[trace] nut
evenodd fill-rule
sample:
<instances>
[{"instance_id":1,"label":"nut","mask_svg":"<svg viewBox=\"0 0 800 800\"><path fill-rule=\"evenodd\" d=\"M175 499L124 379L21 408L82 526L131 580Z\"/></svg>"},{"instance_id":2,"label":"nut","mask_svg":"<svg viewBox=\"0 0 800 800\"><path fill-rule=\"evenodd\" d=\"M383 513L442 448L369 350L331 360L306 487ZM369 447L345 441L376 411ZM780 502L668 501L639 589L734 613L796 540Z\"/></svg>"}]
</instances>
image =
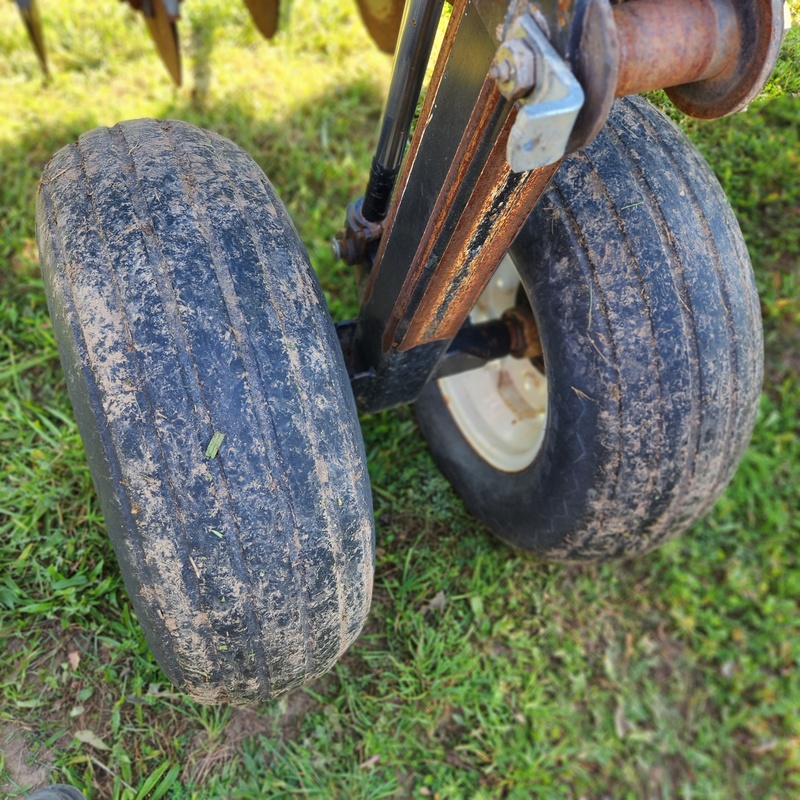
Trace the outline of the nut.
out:
<instances>
[{"instance_id":1,"label":"nut","mask_svg":"<svg viewBox=\"0 0 800 800\"><path fill-rule=\"evenodd\" d=\"M516 76L516 72L513 64L508 59L504 59L493 64L490 71L491 76L497 83L508 83L514 80Z\"/></svg>"},{"instance_id":2,"label":"nut","mask_svg":"<svg viewBox=\"0 0 800 800\"><path fill-rule=\"evenodd\" d=\"M529 306L516 306L506 310L502 315L502 320L508 328L511 340L510 354L516 358L535 358L541 356L543 352L538 330L533 314Z\"/></svg>"},{"instance_id":3,"label":"nut","mask_svg":"<svg viewBox=\"0 0 800 800\"><path fill-rule=\"evenodd\" d=\"M535 54L523 38L513 38L506 41L499 47L490 71L490 75L497 83L499 91L509 100L515 100L529 93L535 87Z\"/></svg>"}]
</instances>

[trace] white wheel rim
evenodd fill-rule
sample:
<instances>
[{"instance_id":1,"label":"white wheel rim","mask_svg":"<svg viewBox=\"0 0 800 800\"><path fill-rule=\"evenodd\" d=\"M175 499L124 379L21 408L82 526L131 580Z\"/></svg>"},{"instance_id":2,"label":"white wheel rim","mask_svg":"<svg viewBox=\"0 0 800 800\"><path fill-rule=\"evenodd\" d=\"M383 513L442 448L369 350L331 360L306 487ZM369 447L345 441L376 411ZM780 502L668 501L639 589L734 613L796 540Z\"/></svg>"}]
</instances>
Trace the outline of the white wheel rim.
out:
<instances>
[{"instance_id":1,"label":"white wheel rim","mask_svg":"<svg viewBox=\"0 0 800 800\"><path fill-rule=\"evenodd\" d=\"M506 472L518 472L528 467L535 459L542 445L547 417L547 382L545 376L526 358L518 359L511 356L488 363L482 368L438 380L439 387L453 420L468 443L483 459L497 469ZM500 318L503 312L515 305L520 281L512 260L506 255L469 317L473 323Z\"/></svg>"}]
</instances>

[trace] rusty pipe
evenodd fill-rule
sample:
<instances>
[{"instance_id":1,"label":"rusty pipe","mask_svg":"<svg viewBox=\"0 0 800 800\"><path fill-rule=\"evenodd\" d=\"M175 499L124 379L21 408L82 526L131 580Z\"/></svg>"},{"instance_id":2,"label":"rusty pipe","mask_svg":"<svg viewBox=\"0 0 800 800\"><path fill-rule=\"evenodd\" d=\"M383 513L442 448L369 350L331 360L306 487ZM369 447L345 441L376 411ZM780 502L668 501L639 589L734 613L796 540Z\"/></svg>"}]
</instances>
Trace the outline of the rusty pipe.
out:
<instances>
[{"instance_id":1,"label":"rusty pipe","mask_svg":"<svg viewBox=\"0 0 800 800\"><path fill-rule=\"evenodd\" d=\"M621 96L697 82L717 75L737 59L741 39L737 14L730 0L632 0L612 7L619 45L619 69L615 96Z\"/></svg>"}]
</instances>

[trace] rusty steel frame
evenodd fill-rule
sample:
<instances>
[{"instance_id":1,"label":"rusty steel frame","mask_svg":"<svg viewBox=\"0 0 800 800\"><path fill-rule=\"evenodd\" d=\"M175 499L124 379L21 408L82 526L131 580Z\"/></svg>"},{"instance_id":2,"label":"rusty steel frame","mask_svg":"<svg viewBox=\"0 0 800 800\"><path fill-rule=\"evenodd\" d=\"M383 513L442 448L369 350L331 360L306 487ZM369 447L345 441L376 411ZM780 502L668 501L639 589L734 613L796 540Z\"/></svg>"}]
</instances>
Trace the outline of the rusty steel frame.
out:
<instances>
[{"instance_id":1,"label":"rusty steel frame","mask_svg":"<svg viewBox=\"0 0 800 800\"><path fill-rule=\"evenodd\" d=\"M509 178L503 144L511 120L513 105L502 97L488 73L498 43L470 0L456 0L408 156L400 173L394 201L385 222L384 233L368 279L353 342L355 395L365 411L413 400L436 369L473 307L478 279L462 282L460 291L438 294L445 270L451 277L458 269L453 256L458 241L469 241L469 220L484 220L484 231L501 232L504 220L514 216L509 201L520 197L519 185L528 184L527 176ZM427 321L442 324L441 330L416 333L427 307L436 315ZM495 260L496 250L487 251L493 261L487 281L510 243L510 238ZM490 219L482 212L488 205L494 208ZM519 226L528 216L519 208ZM445 312L444 301L449 297L452 308Z\"/></svg>"},{"instance_id":2,"label":"rusty steel frame","mask_svg":"<svg viewBox=\"0 0 800 800\"><path fill-rule=\"evenodd\" d=\"M502 96L490 74L492 58L516 14L531 13L529 0L456 0L411 145L402 166L377 250L369 263L358 320L338 326L354 391L360 410L369 411L413 401L431 378L478 366L489 359L504 356L523 333L513 327L514 313L506 319L507 334L496 322L481 331L467 322L469 313L560 164L516 174L507 166L505 145L516 115L515 105ZM781 37L778 22L782 0L632 0L612 7L609 0L539 0L534 9L537 21L583 86L586 100L567 148L571 151L589 143L602 126L615 96L666 87L681 108L692 107L701 116L729 114L758 91L774 65Z\"/></svg>"}]
</instances>

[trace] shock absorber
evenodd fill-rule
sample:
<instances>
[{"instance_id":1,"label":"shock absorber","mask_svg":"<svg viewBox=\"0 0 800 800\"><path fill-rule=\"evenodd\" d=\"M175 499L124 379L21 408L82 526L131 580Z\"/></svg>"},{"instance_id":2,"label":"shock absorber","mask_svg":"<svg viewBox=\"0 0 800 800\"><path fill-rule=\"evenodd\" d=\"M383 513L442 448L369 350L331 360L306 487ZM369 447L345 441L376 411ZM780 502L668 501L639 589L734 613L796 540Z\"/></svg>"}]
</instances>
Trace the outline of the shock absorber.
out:
<instances>
[{"instance_id":1,"label":"shock absorber","mask_svg":"<svg viewBox=\"0 0 800 800\"><path fill-rule=\"evenodd\" d=\"M400 37L395 55L389 91L383 112L376 151L372 161L368 183L364 197L357 200L348 208L345 227L334 240L334 251L338 257L351 264L361 262L369 244L380 238L383 220L386 216L412 124L443 5L443 0L409 0L405 6Z\"/></svg>"}]
</instances>

